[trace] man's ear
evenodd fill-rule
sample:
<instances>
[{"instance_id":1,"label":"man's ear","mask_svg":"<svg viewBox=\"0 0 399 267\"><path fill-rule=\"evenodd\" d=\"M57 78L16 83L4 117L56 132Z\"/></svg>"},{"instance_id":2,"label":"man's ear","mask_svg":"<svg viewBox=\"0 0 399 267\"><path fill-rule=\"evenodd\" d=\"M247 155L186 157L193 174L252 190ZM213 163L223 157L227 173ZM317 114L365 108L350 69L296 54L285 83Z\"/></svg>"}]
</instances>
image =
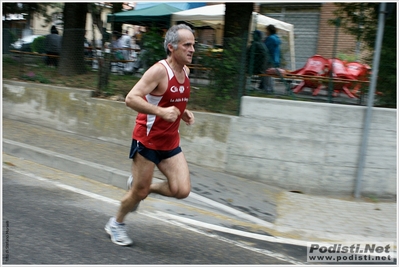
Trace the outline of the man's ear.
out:
<instances>
[{"instance_id":1,"label":"man's ear","mask_svg":"<svg viewBox=\"0 0 399 267\"><path fill-rule=\"evenodd\" d=\"M173 47L172 44L169 43L167 46L167 48L171 53L174 49Z\"/></svg>"}]
</instances>

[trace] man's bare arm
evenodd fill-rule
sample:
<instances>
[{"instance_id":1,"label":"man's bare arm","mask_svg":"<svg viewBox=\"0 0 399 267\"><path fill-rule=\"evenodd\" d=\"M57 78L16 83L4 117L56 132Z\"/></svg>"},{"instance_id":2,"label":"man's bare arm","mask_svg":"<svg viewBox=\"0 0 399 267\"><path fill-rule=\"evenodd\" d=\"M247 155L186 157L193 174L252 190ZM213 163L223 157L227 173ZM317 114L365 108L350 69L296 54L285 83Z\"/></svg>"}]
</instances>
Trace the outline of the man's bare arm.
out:
<instances>
[{"instance_id":1,"label":"man's bare arm","mask_svg":"<svg viewBox=\"0 0 399 267\"><path fill-rule=\"evenodd\" d=\"M174 122L180 114L180 112L177 108L173 106L165 108L160 107L152 104L144 100L144 97L154 91L162 81L166 74L164 68L160 64L156 64L150 68L136 84L131 90L126 97L125 101L126 105L136 111L141 113L155 115L160 117L167 121Z\"/></svg>"}]
</instances>

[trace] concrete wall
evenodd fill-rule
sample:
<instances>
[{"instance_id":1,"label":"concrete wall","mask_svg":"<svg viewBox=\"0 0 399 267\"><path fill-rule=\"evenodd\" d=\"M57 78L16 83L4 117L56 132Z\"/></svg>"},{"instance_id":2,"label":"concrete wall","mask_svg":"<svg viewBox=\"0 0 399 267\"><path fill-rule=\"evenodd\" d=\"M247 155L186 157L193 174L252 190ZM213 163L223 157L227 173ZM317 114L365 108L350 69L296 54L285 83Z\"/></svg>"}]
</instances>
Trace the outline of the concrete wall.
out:
<instances>
[{"instance_id":1,"label":"concrete wall","mask_svg":"<svg viewBox=\"0 0 399 267\"><path fill-rule=\"evenodd\" d=\"M132 131L135 121L135 117L137 113L127 108L123 102L110 101L101 99L92 98L92 91L31 83L3 81L3 116L60 130L69 132L78 133L87 136L122 144L131 143L125 140L131 140Z\"/></svg>"},{"instance_id":2,"label":"concrete wall","mask_svg":"<svg viewBox=\"0 0 399 267\"><path fill-rule=\"evenodd\" d=\"M124 145L130 146L133 128L135 124L136 112L126 106L124 102L92 98L92 91L86 90L12 81L3 81L3 116L60 130L79 134ZM230 123L236 118L229 116L196 112L196 123L189 127L182 123L180 129L182 146L188 161L219 170L223 170L226 163L227 140Z\"/></svg>"},{"instance_id":3,"label":"concrete wall","mask_svg":"<svg viewBox=\"0 0 399 267\"><path fill-rule=\"evenodd\" d=\"M318 194L322 193L344 195L353 194L366 107L282 100L248 97L243 97L239 122L232 125L229 137L229 149L226 170L235 173L290 190L296 190L307 193ZM367 152L362 193L368 195L391 196L396 194L396 165L397 161L396 150L396 110L379 108L374 108L369 139L369 148Z\"/></svg>"},{"instance_id":4,"label":"concrete wall","mask_svg":"<svg viewBox=\"0 0 399 267\"><path fill-rule=\"evenodd\" d=\"M200 112L195 112L196 123L190 127L182 123L180 128L182 148L189 162L217 170L226 171L237 175L284 188L314 194L326 194L347 196L353 193L355 181L365 107L325 104L247 97L243 97L240 117ZM121 102L92 98L90 90L85 90L11 81L3 81L3 116L53 128L130 146L131 133L134 126L136 113ZM375 108L373 114L363 185L363 195L386 197L396 196L396 110Z\"/></svg>"}]
</instances>

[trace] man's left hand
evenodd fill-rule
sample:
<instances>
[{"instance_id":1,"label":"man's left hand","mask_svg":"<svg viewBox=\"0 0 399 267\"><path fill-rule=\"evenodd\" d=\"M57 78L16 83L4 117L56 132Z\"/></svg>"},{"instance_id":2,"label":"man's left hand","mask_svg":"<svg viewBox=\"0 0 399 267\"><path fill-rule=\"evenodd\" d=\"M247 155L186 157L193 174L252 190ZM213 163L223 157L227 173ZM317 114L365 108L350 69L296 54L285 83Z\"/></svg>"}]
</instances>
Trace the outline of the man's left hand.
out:
<instances>
[{"instance_id":1,"label":"man's left hand","mask_svg":"<svg viewBox=\"0 0 399 267\"><path fill-rule=\"evenodd\" d=\"M194 124L195 121L194 114L190 111L186 109L183 114L182 116L182 120L187 123L186 124L186 125L190 125Z\"/></svg>"}]
</instances>

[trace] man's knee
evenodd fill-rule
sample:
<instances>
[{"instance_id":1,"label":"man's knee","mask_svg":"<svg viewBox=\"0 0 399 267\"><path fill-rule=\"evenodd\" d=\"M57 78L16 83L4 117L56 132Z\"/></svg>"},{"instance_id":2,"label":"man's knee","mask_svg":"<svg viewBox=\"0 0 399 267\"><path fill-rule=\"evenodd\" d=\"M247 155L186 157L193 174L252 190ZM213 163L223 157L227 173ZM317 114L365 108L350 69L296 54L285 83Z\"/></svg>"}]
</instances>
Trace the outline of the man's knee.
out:
<instances>
[{"instance_id":1,"label":"man's knee","mask_svg":"<svg viewBox=\"0 0 399 267\"><path fill-rule=\"evenodd\" d=\"M190 193L191 189L191 187L189 184L188 186L184 186L179 188L177 191L176 193L175 191L174 197L178 199L183 199L188 197Z\"/></svg>"},{"instance_id":2,"label":"man's knee","mask_svg":"<svg viewBox=\"0 0 399 267\"><path fill-rule=\"evenodd\" d=\"M183 199L188 197L190 193L190 191L183 191L185 192L180 192L177 194L176 194L175 198L179 199Z\"/></svg>"},{"instance_id":3,"label":"man's knee","mask_svg":"<svg viewBox=\"0 0 399 267\"><path fill-rule=\"evenodd\" d=\"M143 200L149 195L150 189L148 188L142 187L140 188L133 188L132 191L133 189L132 193L132 197L134 196L138 198L139 200Z\"/></svg>"}]
</instances>

